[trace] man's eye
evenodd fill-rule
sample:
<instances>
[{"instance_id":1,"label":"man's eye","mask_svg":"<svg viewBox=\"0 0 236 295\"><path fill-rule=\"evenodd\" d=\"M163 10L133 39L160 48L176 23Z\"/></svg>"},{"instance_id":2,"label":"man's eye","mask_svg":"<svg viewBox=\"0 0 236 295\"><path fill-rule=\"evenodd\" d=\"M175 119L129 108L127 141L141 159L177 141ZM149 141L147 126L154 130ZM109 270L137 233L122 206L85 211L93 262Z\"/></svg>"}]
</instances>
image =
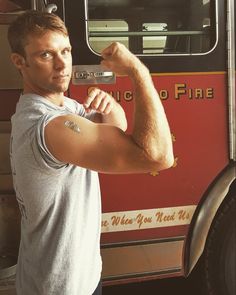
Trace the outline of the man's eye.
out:
<instances>
[{"instance_id":1,"label":"man's eye","mask_svg":"<svg viewBox=\"0 0 236 295\"><path fill-rule=\"evenodd\" d=\"M71 53L71 49L69 48L65 48L62 53L63 55L67 55Z\"/></svg>"},{"instance_id":2,"label":"man's eye","mask_svg":"<svg viewBox=\"0 0 236 295\"><path fill-rule=\"evenodd\" d=\"M48 52L43 52L41 55L42 58L46 59L51 57L51 54Z\"/></svg>"}]
</instances>

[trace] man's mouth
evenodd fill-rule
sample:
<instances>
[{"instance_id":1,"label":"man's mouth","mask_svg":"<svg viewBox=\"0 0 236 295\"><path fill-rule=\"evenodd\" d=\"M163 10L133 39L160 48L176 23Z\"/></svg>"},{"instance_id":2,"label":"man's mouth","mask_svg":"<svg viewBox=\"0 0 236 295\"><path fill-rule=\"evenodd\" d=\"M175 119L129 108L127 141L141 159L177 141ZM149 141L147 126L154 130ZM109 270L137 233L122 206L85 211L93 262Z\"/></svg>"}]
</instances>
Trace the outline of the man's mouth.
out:
<instances>
[{"instance_id":1,"label":"man's mouth","mask_svg":"<svg viewBox=\"0 0 236 295\"><path fill-rule=\"evenodd\" d=\"M70 78L69 77L69 75L56 75L58 76L54 76L53 79L56 80L62 80Z\"/></svg>"}]
</instances>

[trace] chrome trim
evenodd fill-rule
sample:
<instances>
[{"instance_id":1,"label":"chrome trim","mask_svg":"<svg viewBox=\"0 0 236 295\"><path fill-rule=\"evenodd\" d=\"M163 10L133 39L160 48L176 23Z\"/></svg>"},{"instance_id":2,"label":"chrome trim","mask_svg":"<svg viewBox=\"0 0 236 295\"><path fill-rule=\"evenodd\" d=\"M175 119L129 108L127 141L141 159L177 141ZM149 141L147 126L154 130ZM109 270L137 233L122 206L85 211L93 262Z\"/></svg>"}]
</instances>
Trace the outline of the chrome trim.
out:
<instances>
[{"instance_id":1,"label":"chrome trim","mask_svg":"<svg viewBox=\"0 0 236 295\"><path fill-rule=\"evenodd\" d=\"M199 35L203 35L205 34L201 31L143 31L136 32L128 31L121 31L109 32L98 31L94 32L90 32L89 35L91 37L120 37L139 36L182 36Z\"/></svg>"},{"instance_id":2,"label":"chrome trim","mask_svg":"<svg viewBox=\"0 0 236 295\"><path fill-rule=\"evenodd\" d=\"M234 5L234 0L227 0L227 39L228 61L228 94L229 116L229 141L230 159L236 161L236 122L235 99L235 24Z\"/></svg>"},{"instance_id":3,"label":"chrome trim","mask_svg":"<svg viewBox=\"0 0 236 295\"><path fill-rule=\"evenodd\" d=\"M126 282L131 283L136 281L140 281L140 279L144 279L148 278L150 280L158 278L164 278L164 277L173 275L177 276L177 274L181 274L181 270L180 268L177 268L173 269L168 269L160 271L152 272L145 272L132 274L128 274L117 276L112 276L105 278L101 277L103 282L105 286L107 282L108 283L112 284L110 282L114 283L118 281L120 283L124 283Z\"/></svg>"},{"instance_id":4,"label":"chrome trim","mask_svg":"<svg viewBox=\"0 0 236 295\"><path fill-rule=\"evenodd\" d=\"M116 77L114 73L106 69L100 65L73 65L72 70L72 84L75 85L97 84L101 83L104 84L114 84L116 80Z\"/></svg>"},{"instance_id":5,"label":"chrome trim","mask_svg":"<svg viewBox=\"0 0 236 295\"><path fill-rule=\"evenodd\" d=\"M189 229L184 248L183 256L184 264L184 271L185 277L189 275L203 252L210 228L214 218L220 206L227 195L229 191L230 186L236 178L235 171L235 165L231 165L225 169L214 183L210 189L205 196L203 201L197 208L192 219L192 222Z\"/></svg>"},{"instance_id":6,"label":"chrome trim","mask_svg":"<svg viewBox=\"0 0 236 295\"><path fill-rule=\"evenodd\" d=\"M56 11L57 10L57 6L54 4L50 4L46 3L49 1L39 0L31 0L31 8L32 10L45 11L45 12L52 13Z\"/></svg>"},{"instance_id":7,"label":"chrome trim","mask_svg":"<svg viewBox=\"0 0 236 295\"><path fill-rule=\"evenodd\" d=\"M45 7L44 11L49 13L53 13L57 11L57 5L55 4L49 4Z\"/></svg>"},{"instance_id":8,"label":"chrome trim","mask_svg":"<svg viewBox=\"0 0 236 295\"><path fill-rule=\"evenodd\" d=\"M102 277L103 281L108 281L127 280L149 276L156 277L178 272L181 273L182 267L182 255L184 240L177 241L167 241L154 243L152 242L145 244L132 245L108 248L103 248L101 249L103 264L103 268Z\"/></svg>"},{"instance_id":9,"label":"chrome trim","mask_svg":"<svg viewBox=\"0 0 236 295\"><path fill-rule=\"evenodd\" d=\"M174 56L200 56L207 55L214 51L217 46L219 39L219 12L218 1L220 0L215 0L215 12L216 20L215 18L216 24L215 22L216 30L216 41L213 47L207 52L202 53L178 54L136 54L136 56L141 57L160 57L165 56L163 57ZM91 52L97 56L101 57L101 54L98 53L94 51L90 45L88 38L89 38L88 25L88 0L84 0L85 18L85 25L86 37L86 41L87 45Z\"/></svg>"},{"instance_id":10,"label":"chrome trim","mask_svg":"<svg viewBox=\"0 0 236 295\"><path fill-rule=\"evenodd\" d=\"M106 243L101 245L101 248L111 248L122 247L133 246L149 244L154 244L171 242L182 241L187 237L183 236L176 236L174 237L163 238L157 239L152 239L140 240L136 240L121 242Z\"/></svg>"},{"instance_id":11,"label":"chrome trim","mask_svg":"<svg viewBox=\"0 0 236 295\"><path fill-rule=\"evenodd\" d=\"M37 2L39 1L35 0L31 0L31 6L32 10L36 10L37 8Z\"/></svg>"}]
</instances>

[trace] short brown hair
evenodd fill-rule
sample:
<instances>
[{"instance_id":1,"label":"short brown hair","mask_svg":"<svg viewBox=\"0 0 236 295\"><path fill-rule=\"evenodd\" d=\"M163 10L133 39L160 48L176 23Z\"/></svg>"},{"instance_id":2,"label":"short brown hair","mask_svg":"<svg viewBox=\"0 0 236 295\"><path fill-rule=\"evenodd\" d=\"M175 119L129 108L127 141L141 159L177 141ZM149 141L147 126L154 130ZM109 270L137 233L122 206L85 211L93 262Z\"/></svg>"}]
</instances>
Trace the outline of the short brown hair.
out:
<instances>
[{"instance_id":1,"label":"short brown hair","mask_svg":"<svg viewBox=\"0 0 236 295\"><path fill-rule=\"evenodd\" d=\"M22 14L9 26L8 33L8 39L12 52L17 53L23 56L25 56L24 48L27 42L27 37L32 34L37 35L42 35L49 30L53 31L58 32L68 37L68 32L63 21L56 15L51 13L43 12L33 10L29 10Z\"/></svg>"}]
</instances>

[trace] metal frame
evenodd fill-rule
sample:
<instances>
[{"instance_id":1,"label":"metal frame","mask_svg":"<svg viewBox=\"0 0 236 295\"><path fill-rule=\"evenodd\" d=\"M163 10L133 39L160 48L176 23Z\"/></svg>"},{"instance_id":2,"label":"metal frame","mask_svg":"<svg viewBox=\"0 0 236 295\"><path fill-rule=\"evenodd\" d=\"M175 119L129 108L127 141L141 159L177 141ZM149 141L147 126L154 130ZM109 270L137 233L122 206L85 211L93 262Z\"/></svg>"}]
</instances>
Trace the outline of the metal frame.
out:
<instances>
[{"instance_id":1,"label":"metal frame","mask_svg":"<svg viewBox=\"0 0 236 295\"><path fill-rule=\"evenodd\" d=\"M229 115L229 137L230 141L229 143L230 155L230 159L236 161L236 122L235 99L235 24L234 5L234 0L228 0L227 3L227 35L228 65L228 93Z\"/></svg>"},{"instance_id":2,"label":"metal frame","mask_svg":"<svg viewBox=\"0 0 236 295\"><path fill-rule=\"evenodd\" d=\"M46 3L49 1L45 0L31 0L31 6L32 10L41 10L51 13L56 11L57 10L57 6L54 4L50 4Z\"/></svg>"},{"instance_id":3,"label":"metal frame","mask_svg":"<svg viewBox=\"0 0 236 295\"><path fill-rule=\"evenodd\" d=\"M219 7L218 1L220 0L215 0L215 9L216 17L215 21L216 31L216 40L214 45L209 51L202 53L188 53L176 54L178 53L170 54L172 53L168 54L167 53L163 54L135 54L139 57L156 56L160 57L169 56L198 56L207 55L214 51L219 41L219 21L218 17ZM99 34L100 37L102 33L100 32L93 33L89 33L88 24L89 19L88 16L88 0L84 0L85 16L86 39L87 45L88 47L94 55L101 56L101 54L97 52L95 52L91 46L89 41L89 37L94 36L98 36L95 34ZM138 32L126 32L124 31L122 36L129 36L140 35L140 33ZM186 31L185 30L184 35L194 35L199 34L199 31L194 31L190 34L191 33ZM170 35L172 34L177 36L179 32L170 32L169 36ZM142 31L143 35L148 35L149 33L149 32L143 32ZM156 33L151 31L149 37L152 33ZM104 36L108 36L106 32ZM117 32L118 37L120 32ZM159 31L158 36L161 36Z\"/></svg>"},{"instance_id":4,"label":"metal frame","mask_svg":"<svg viewBox=\"0 0 236 295\"><path fill-rule=\"evenodd\" d=\"M103 246L101 250L103 265L102 279L104 284L107 285L117 283L122 283L136 281L141 278L146 279L162 277L175 274L182 275L182 266L181 255L184 244L184 236L180 236L178 237L165 239L155 240L138 241L124 244L121 243L117 244L110 244Z\"/></svg>"}]
</instances>

